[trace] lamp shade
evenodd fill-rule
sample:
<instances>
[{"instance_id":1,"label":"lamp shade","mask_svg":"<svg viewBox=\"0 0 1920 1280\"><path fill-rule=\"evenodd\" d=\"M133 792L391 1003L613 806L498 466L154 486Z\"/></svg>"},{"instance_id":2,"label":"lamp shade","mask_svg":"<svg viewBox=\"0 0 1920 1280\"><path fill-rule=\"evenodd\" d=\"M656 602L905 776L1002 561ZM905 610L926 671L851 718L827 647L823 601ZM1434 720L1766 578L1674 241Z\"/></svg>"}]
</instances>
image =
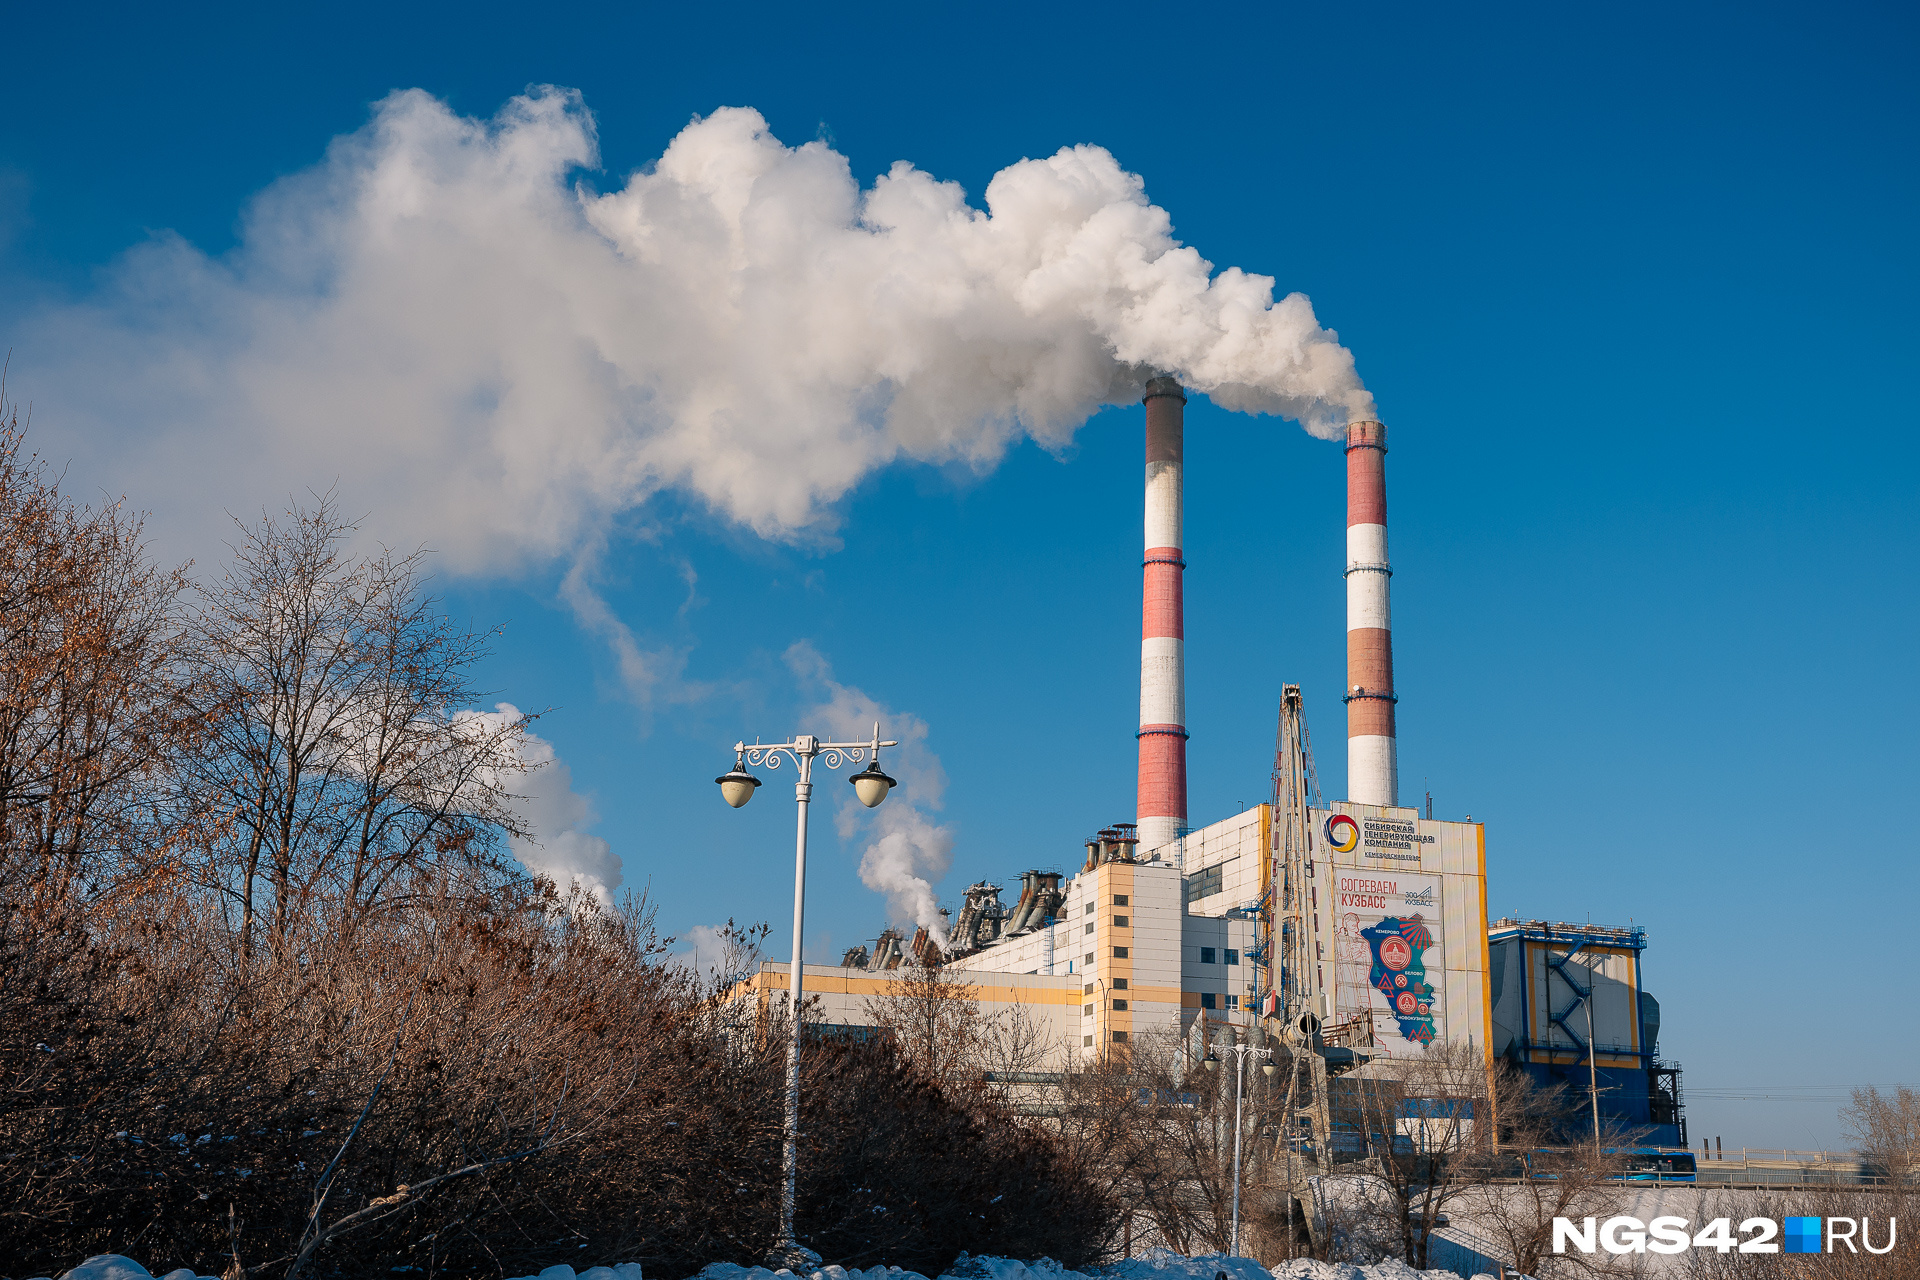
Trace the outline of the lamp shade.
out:
<instances>
[{"instance_id":1,"label":"lamp shade","mask_svg":"<svg viewBox=\"0 0 1920 1280\"><path fill-rule=\"evenodd\" d=\"M751 798L756 788L761 785L760 780L737 766L734 770L718 777L715 781L720 786L723 798L728 805L735 808L743 807Z\"/></svg>"},{"instance_id":2,"label":"lamp shade","mask_svg":"<svg viewBox=\"0 0 1920 1280\"><path fill-rule=\"evenodd\" d=\"M876 807L884 801L893 786L897 785L895 780L880 770L876 761L849 778L861 803L870 808Z\"/></svg>"},{"instance_id":3,"label":"lamp shade","mask_svg":"<svg viewBox=\"0 0 1920 1280\"><path fill-rule=\"evenodd\" d=\"M1217 1070L1220 1060L1212 1053L1210 1052L1203 1060L1203 1065L1210 1071Z\"/></svg>"},{"instance_id":4,"label":"lamp shade","mask_svg":"<svg viewBox=\"0 0 1920 1280\"><path fill-rule=\"evenodd\" d=\"M1277 1065L1270 1060L1262 1064L1262 1070L1263 1074L1270 1078L1277 1072Z\"/></svg>"}]
</instances>

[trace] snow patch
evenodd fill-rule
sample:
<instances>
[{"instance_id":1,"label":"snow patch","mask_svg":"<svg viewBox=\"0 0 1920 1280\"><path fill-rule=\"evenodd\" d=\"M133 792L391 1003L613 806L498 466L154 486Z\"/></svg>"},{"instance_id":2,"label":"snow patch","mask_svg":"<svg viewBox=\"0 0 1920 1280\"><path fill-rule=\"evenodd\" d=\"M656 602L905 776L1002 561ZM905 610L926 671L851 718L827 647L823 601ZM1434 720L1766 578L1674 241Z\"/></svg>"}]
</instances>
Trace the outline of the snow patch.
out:
<instances>
[{"instance_id":1,"label":"snow patch","mask_svg":"<svg viewBox=\"0 0 1920 1280\"><path fill-rule=\"evenodd\" d=\"M939 1280L1218 1280L1223 1275L1229 1280L1462 1280L1455 1272L1436 1270L1419 1271L1396 1259L1366 1266L1296 1259L1267 1270L1251 1259L1218 1255L1188 1257L1159 1249L1092 1273L1076 1272L1046 1257L1031 1262L963 1253ZM704 1268L691 1280L929 1280L924 1276L898 1267L846 1268L829 1265L800 1278L790 1271L717 1262ZM98 1255L65 1274L60 1280L156 1280L142 1265L121 1255ZM596 1266L579 1273L564 1263L515 1280L644 1280L640 1264L626 1263L613 1266ZM183 1268L165 1274L157 1280L213 1280ZM1494 1280L1488 1276L1475 1276L1471 1280Z\"/></svg>"},{"instance_id":2,"label":"snow patch","mask_svg":"<svg viewBox=\"0 0 1920 1280\"><path fill-rule=\"evenodd\" d=\"M63 1275L62 1280L154 1280L149 1271L139 1263L120 1255L95 1255ZM202 1277L189 1268L179 1268L165 1274L158 1280L217 1280L213 1277Z\"/></svg>"}]
</instances>

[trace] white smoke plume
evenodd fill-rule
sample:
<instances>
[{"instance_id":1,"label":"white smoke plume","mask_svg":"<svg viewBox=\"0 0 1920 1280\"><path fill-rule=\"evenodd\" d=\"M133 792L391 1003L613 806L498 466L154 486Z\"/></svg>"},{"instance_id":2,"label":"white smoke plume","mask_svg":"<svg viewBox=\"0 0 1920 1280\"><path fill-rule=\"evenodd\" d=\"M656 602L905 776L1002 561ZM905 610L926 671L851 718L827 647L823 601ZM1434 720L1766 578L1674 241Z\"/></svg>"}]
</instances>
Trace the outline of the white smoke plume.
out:
<instances>
[{"instance_id":1,"label":"white smoke plume","mask_svg":"<svg viewBox=\"0 0 1920 1280\"><path fill-rule=\"evenodd\" d=\"M528 770L517 774L508 782L518 801L519 816L534 838L511 840L511 850L522 865L553 880L564 890L575 884L606 901L623 881L623 862L605 839L586 833L598 818L590 799L573 790L570 769L547 740L526 732L517 738L518 764ZM493 712L464 711L455 719L484 721L493 731L519 720L522 714L513 704L501 702Z\"/></svg>"},{"instance_id":2,"label":"white smoke plume","mask_svg":"<svg viewBox=\"0 0 1920 1280\"><path fill-rule=\"evenodd\" d=\"M877 722L883 737L901 745L882 750L882 768L900 784L876 811L864 808L848 786L836 811L836 826L843 839L852 838L864 825L878 836L864 851L860 866L861 882L886 897L891 920L926 926L943 946L947 935L933 886L951 867L954 839L950 830L934 822L926 812L942 807L947 778L937 756L927 748L928 724L918 716L889 710L860 690L834 681L829 662L808 643L799 641L786 651L786 663L803 685L822 689L826 700L804 712L803 720L838 741L867 741ZM838 776L824 769L815 773L817 792L823 779Z\"/></svg>"},{"instance_id":3,"label":"white smoke plume","mask_svg":"<svg viewBox=\"0 0 1920 1280\"><path fill-rule=\"evenodd\" d=\"M489 121L462 117L418 89L388 96L361 131L336 139L319 165L269 187L247 208L236 248L213 257L169 234L127 253L86 299L34 311L11 334L15 390L38 403L37 430L85 476L153 504L175 525L205 516L207 527L174 530L192 548L213 544L220 509L244 510L310 486L373 514L365 533L393 545L433 544L454 572L507 571L581 551L652 495L671 488L771 538L829 537L835 501L875 469L900 460L989 468L1023 435L1058 449L1099 405L1137 401L1147 374L1169 372L1228 408L1286 415L1327 436L1371 405L1350 356L1299 293L1274 299L1271 278L1213 266L1174 238L1171 219L1106 149L1083 144L1003 168L973 208L961 188L899 162L867 188L825 142L786 147L753 109L725 108L687 126L655 162L603 195L579 178L598 164L595 123L577 93L545 87L513 100ZM621 648L622 670L641 688L658 682L646 654Z\"/></svg>"}]
</instances>

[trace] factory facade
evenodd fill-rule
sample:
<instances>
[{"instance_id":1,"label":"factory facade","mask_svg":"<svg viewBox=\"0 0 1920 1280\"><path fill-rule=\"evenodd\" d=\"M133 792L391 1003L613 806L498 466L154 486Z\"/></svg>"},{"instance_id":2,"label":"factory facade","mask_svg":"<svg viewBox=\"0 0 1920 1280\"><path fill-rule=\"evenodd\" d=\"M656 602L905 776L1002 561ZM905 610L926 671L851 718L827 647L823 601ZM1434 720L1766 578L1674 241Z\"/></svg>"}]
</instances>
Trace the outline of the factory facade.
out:
<instances>
[{"instance_id":1,"label":"factory facade","mask_svg":"<svg viewBox=\"0 0 1920 1280\"><path fill-rule=\"evenodd\" d=\"M1217 1027L1260 1039L1307 1016L1356 1063L1410 1058L1438 1042L1469 1042L1550 1084L1582 1089L1601 1117L1627 1127L1651 1126L1657 1142L1684 1143L1677 1069L1654 1058L1659 1006L1640 984L1644 931L1488 919L1485 827L1400 808L1385 475L1388 431L1369 411L1354 413L1345 431L1347 801L1320 800L1296 686L1284 690L1272 802L1196 830L1188 824L1186 765L1183 485L1185 392L1174 378L1154 377L1144 387L1145 463L1136 817L1089 838L1077 870L1029 869L1011 905L992 882L975 883L944 932L923 927L910 939L890 929L834 966L807 966L804 987L829 1025L862 1026L900 963L937 965L991 1014L1017 1013L1039 1030L1047 1062L1061 1067L1079 1055L1121 1053L1147 1035L1209 1038ZM765 964L738 989L765 1002L786 988L786 966Z\"/></svg>"}]
</instances>

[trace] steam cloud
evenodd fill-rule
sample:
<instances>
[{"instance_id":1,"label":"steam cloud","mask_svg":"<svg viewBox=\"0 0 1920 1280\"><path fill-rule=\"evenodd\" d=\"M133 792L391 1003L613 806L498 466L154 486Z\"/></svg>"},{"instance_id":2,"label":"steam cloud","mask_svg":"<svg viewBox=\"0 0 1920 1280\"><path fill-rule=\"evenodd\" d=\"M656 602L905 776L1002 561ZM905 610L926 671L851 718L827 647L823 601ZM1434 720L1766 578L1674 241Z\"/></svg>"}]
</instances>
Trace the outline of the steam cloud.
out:
<instances>
[{"instance_id":1,"label":"steam cloud","mask_svg":"<svg viewBox=\"0 0 1920 1280\"><path fill-rule=\"evenodd\" d=\"M725 108L687 125L655 163L605 195L575 180L598 163L595 123L576 92L545 87L513 100L490 121L463 118L421 90L392 94L359 132L335 140L320 165L268 187L248 208L237 248L213 257L168 234L126 254L88 301L33 313L13 337L16 388L40 403L39 425L84 473L119 491L132 476L168 495L163 514L245 508L339 480L343 501L375 513L367 532L392 544L431 543L454 572L503 572L596 545L617 517L672 487L770 538L820 536L831 529L833 503L873 470L899 460L990 467L1022 435L1059 448L1100 404L1136 401L1145 375L1167 371L1228 408L1285 415L1326 436L1372 404L1346 351L1298 293L1273 300L1272 279L1212 265L1173 238L1171 220L1104 148L1082 145L1007 166L987 185L984 210L903 160L864 190L842 156L820 141L787 148L753 109ZM209 545L213 524L180 533Z\"/></svg>"},{"instance_id":2,"label":"steam cloud","mask_svg":"<svg viewBox=\"0 0 1920 1280\"><path fill-rule=\"evenodd\" d=\"M33 310L14 327L13 389L35 402L42 450L73 458L73 474L158 508L156 526L180 556L216 545L223 517L313 487L371 514L362 531L390 545L433 545L454 573L511 573L558 559L570 564L559 591L584 627L610 644L636 703L685 698L684 653L645 648L593 589L593 569L618 520L671 488L770 538L827 537L836 501L875 470L902 460L990 469L1020 437L1059 449L1098 406L1137 401L1146 376L1170 372L1227 408L1291 416L1324 437L1372 408L1350 356L1299 293L1274 300L1272 279L1213 265L1173 238L1171 219L1106 149L1083 144L1003 168L974 209L961 189L899 162L866 189L826 143L783 146L755 110L728 107L687 125L656 162L604 195L577 178L599 163L594 121L576 92L545 87L509 102L491 121L463 118L421 90L394 93L313 168L268 187L247 209L236 248L214 257L169 234L125 254L86 300ZM788 660L829 692L819 711L831 731L860 739L877 717L905 745L887 759L907 789L872 816L846 801L840 827L875 826L860 872L900 919L940 928L931 884L947 871L953 837L931 817L946 783L921 723L834 681L820 655L800 646ZM527 783L537 844L515 850L529 866L611 891L622 871L547 743L528 741L551 762Z\"/></svg>"},{"instance_id":3,"label":"steam cloud","mask_svg":"<svg viewBox=\"0 0 1920 1280\"><path fill-rule=\"evenodd\" d=\"M891 920L926 926L943 946L946 935L933 886L950 869L954 839L949 829L935 823L926 812L940 809L947 780L938 758L925 746L929 726L916 715L891 711L860 690L834 681L828 661L810 645L802 641L791 646L784 657L799 682L823 689L827 700L805 712L803 720L819 725L839 741L867 741L877 721L885 737L901 744L883 751L883 768L900 783L892 797L877 810L868 811L851 793L844 796L835 816L841 839L852 838L867 823L879 836L864 852L860 866L861 882L887 898Z\"/></svg>"}]
</instances>

